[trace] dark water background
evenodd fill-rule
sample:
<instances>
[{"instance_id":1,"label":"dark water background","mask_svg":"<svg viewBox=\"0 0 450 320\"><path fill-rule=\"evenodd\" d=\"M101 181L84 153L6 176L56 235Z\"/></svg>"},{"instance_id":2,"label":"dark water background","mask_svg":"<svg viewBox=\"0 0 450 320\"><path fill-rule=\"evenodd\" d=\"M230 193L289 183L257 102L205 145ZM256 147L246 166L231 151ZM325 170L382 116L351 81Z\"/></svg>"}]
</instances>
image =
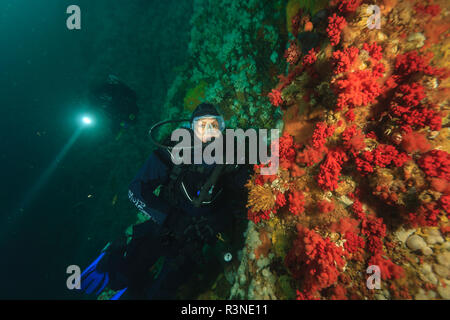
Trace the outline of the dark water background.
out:
<instances>
[{"instance_id":1,"label":"dark water background","mask_svg":"<svg viewBox=\"0 0 450 320\"><path fill-rule=\"evenodd\" d=\"M135 220L136 212L127 199L128 184L151 150L146 134L149 126L160 119L157 107L162 105L169 86L176 74L176 67L184 63L189 34L189 21L192 9L192 1L112 0L0 0L0 133L1 140L0 161L1 165L0 258L0 299L61 299L80 298L66 288L66 267L75 264L85 267L105 244ZM105 124L84 130L45 184L37 190L34 200L21 210L21 202L80 125L77 121L89 83L110 73L116 74L136 91L140 99L141 116L136 127L128 130L118 141ZM72 32L66 28L66 8L73 4L80 5L82 16L82 30Z\"/></svg>"}]
</instances>

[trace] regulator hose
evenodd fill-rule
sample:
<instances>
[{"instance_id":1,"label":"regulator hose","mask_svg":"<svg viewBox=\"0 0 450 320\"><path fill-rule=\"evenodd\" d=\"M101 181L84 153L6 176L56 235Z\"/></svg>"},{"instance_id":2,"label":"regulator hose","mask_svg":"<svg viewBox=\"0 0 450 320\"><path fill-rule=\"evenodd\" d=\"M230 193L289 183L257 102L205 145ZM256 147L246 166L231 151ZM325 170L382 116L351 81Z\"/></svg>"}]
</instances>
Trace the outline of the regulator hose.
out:
<instances>
[{"instance_id":1,"label":"regulator hose","mask_svg":"<svg viewBox=\"0 0 450 320\"><path fill-rule=\"evenodd\" d=\"M165 148L170 149L174 147L167 145L165 145L156 140L157 139L153 136L154 130L163 125L170 123L186 122L190 122L190 120L188 119L172 119L170 120L165 120L158 122L151 127L149 131L149 136L152 143L157 146L163 148Z\"/></svg>"}]
</instances>

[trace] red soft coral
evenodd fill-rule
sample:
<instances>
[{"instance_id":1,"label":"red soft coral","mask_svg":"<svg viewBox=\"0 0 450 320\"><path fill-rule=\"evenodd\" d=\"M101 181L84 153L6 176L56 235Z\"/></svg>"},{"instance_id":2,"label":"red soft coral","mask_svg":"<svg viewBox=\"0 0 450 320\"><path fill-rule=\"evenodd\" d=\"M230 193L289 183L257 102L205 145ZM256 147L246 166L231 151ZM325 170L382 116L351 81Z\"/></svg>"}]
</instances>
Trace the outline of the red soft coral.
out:
<instances>
[{"instance_id":1,"label":"red soft coral","mask_svg":"<svg viewBox=\"0 0 450 320\"><path fill-rule=\"evenodd\" d=\"M450 181L450 154L445 151L436 149L428 152L423 155L418 161L420 167L428 176L442 179L448 182Z\"/></svg>"},{"instance_id":2,"label":"red soft coral","mask_svg":"<svg viewBox=\"0 0 450 320\"><path fill-rule=\"evenodd\" d=\"M381 88L377 81L370 70L360 70L348 74L334 82L333 89L337 97L337 110L341 110L346 106L352 108L366 105L375 101L375 100L381 93Z\"/></svg>"},{"instance_id":3,"label":"red soft coral","mask_svg":"<svg viewBox=\"0 0 450 320\"><path fill-rule=\"evenodd\" d=\"M356 119L353 109L349 109L345 114L346 115L344 115L347 120L347 121L352 122Z\"/></svg>"},{"instance_id":4,"label":"red soft coral","mask_svg":"<svg viewBox=\"0 0 450 320\"><path fill-rule=\"evenodd\" d=\"M349 48L342 50L338 50L334 52L333 52L331 61L334 67L333 73L336 74L349 71L355 62L358 57L359 51L359 49L355 47L349 47Z\"/></svg>"},{"instance_id":5,"label":"red soft coral","mask_svg":"<svg viewBox=\"0 0 450 320\"><path fill-rule=\"evenodd\" d=\"M415 152L419 152L423 153L429 151L432 147L431 145L424 135L418 132L410 132L412 133L405 134L403 137L401 145L403 149L409 153Z\"/></svg>"},{"instance_id":6,"label":"red soft coral","mask_svg":"<svg viewBox=\"0 0 450 320\"><path fill-rule=\"evenodd\" d=\"M352 205L352 210L355 216L360 220L365 220L366 216L366 215L363 209L362 203L357 199L356 200L355 196L351 197L354 201Z\"/></svg>"},{"instance_id":7,"label":"red soft coral","mask_svg":"<svg viewBox=\"0 0 450 320\"><path fill-rule=\"evenodd\" d=\"M345 236L346 241L344 244L344 248L350 253L354 253L358 252L365 247L365 243L364 239L355 233L350 231L346 231Z\"/></svg>"},{"instance_id":8,"label":"red soft coral","mask_svg":"<svg viewBox=\"0 0 450 320\"><path fill-rule=\"evenodd\" d=\"M361 233L366 236L366 240L368 251L374 254L383 251L383 239L386 234L386 226L383 222L383 219L377 217L373 214L366 214L363 209L362 203L357 199L355 197L352 207L353 212L357 218L361 221Z\"/></svg>"},{"instance_id":9,"label":"red soft coral","mask_svg":"<svg viewBox=\"0 0 450 320\"><path fill-rule=\"evenodd\" d=\"M344 130L342 133L341 138L342 136L343 145L346 150L350 150L353 152L357 152L364 149L366 146L364 139L365 137L361 130L356 128L356 125L352 125Z\"/></svg>"},{"instance_id":10,"label":"red soft coral","mask_svg":"<svg viewBox=\"0 0 450 320\"><path fill-rule=\"evenodd\" d=\"M347 23L344 17L336 15L336 13L335 12L332 16L328 17L328 26L326 29L326 31L331 43L332 46L337 45L340 41L340 36L342 31L347 24Z\"/></svg>"},{"instance_id":11,"label":"red soft coral","mask_svg":"<svg viewBox=\"0 0 450 320\"><path fill-rule=\"evenodd\" d=\"M249 208L248 213L248 215L247 216L249 220L253 221L253 223L257 224L262 220L269 220L270 218L271 210L261 211L256 212L252 211Z\"/></svg>"},{"instance_id":12,"label":"red soft coral","mask_svg":"<svg viewBox=\"0 0 450 320\"><path fill-rule=\"evenodd\" d=\"M377 63L372 69L372 75L374 78L378 78L383 77L385 71L385 67L383 63Z\"/></svg>"},{"instance_id":13,"label":"red soft coral","mask_svg":"<svg viewBox=\"0 0 450 320\"><path fill-rule=\"evenodd\" d=\"M441 7L438 5L430 5L416 4L415 7L416 12L419 13L428 14L434 17L440 14L441 12Z\"/></svg>"},{"instance_id":14,"label":"red soft coral","mask_svg":"<svg viewBox=\"0 0 450 320\"><path fill-rule=\"evenodd\" d=\"M260 185L264 185L267 181L269 184L273 182L277 177L276 175L258 175L255 179L255 184Z\"/></svg>"},{"instance_id":15,"label":"red soft coral","mask_svg":"<svg viewBox=\"0 0 450 320\"><path fill-rule=\"evenodd\" d=\"M397 167L403 167L404 164L412 159L409 155L403 152L402 152L398 154L398 156L393 159L393 164Z\"/></svg>"},{"instance_id":16,"label":"red soft coral","mask_svg":"<svg viewBox=\"0 0 450 320\"><path fill-rule=\"evenodd\" d=\"M359 221L349 217L344 217L339 220L340 221L334 223L330 226L330 230L333 232L337 232L343 235L347 233L348 232L357 232L359 223Z\"/></svg>"},{"instance_id":17,"label":"red soft coral","mask_svg":"<svg viewBox=\"0 0 450 320\"><path fill-rule=\"evenodd\" d=\"M291 192L288 197L289 203L289 210L292 214L297 215L299 215L304 212L304 203L305 205L303 193L300 191L294 190L296 191Z\"/></svg>"},{"instance_id":18,"label":"red soft coral","mask_svg":"<svg viewBox=\"0 0 450 320\"><path fill-rule=\"evenodd\" d=\"M396 57L395 66L395 70L396 74L400 76L401 78L405 79L416 73L423 73L427 75L434 75L439 71L431 67L428 63L429 57L424 57L419 55L417 51L411 51L404 54L401 54Z\"/></svg>"},{"instance_id":19,"label":"red soft coral","mask_svg":"<svg viewBox=\"0 0 450 320\"><path fill-rule=\"evenodd\" d=\"M377 217L373 215L368 215L362 220L361 229L362 234L366 236L367 240L367 247L369 251L375 254L383 250L383 241L382 241L386 234L386 226L383 222L383 219Z\"/></svg>"},{"instance_id":20,"label":"red soft coral","mask_svg":"<svg viewBox=\"0 0 450 320\"><path fill-rule=\"evenodd\" d=\"M363 44L363 49L369 53L370 57L376 61L382 60L381 59L383 55L382 52L382 48L375 42L370 45L366 43Z\"/></svg>"},{"instance_id":21,"label":"red soft coral","mask_svg":"<svg viewBox=\"0 0 450 320\"><path fill-rule=\"evenodd\" d=\"M314 48L310 50L305 56L302 63L304 67L307 67L313 65L317 60L317 53Z\"/></svg>"},{"instance_id":22,"label":"red soft coral","mask_svg":"<svg viewBox=\"0 0 450 320\"><path fill-rule=\"evenodd\" d=\"M272 89L272 90L268 95L269 98L272 105L276 106L280 106L283 102L282 96L281 95L281 91L276 89Z\"/></svg>"},{"instance_id":23,"label":"red soft coral","mask_svg":"<svg viewBox=\"0 0 450 320\"><path fill-rule=\"evenodd\" d=\"M348 300L347 296L347 292L346 288L341 285L337 285L334 289L333 287L333 293L331 297L331 300Z\"/></svg>"},{"instance_id":24,"label":"red soft coral","mask_svg":"<svg viewBox=\"0 0 450 320\"><path fill-rule=\"evenodd\" d=\"M324 146L318 149L308 145L303 151L298 153L296 158L296 162L302 164L306 164L307 166L311 166L322 161L322 160L327 152L328 152L328 148Z\"/></svg>"},{"instance_id":25,"label":"red soft coral","mask_svg":"<svg viewBox=\"0 0 450 320\"><path fill-rule=\"evenodd\" d=\"M326 142L327 138L333 135L335 128L333 125L328 126L325 122L320 122L318 123L317 123L314 131L312 137L311 142L312 146L316 149L320 149Z\"/></svg>"},{"instance_id":26,"label":"red soft coral","mask_svg":"<svg viewBox=\"0 0 450 320\"><path fill-rule=\"evenodd\" d=\"M394 146L385 144L379 144L375 150L369 151L365 151L359 154L355 159L355 163L359 172L363 175L365 175L374 171L374 167L378 167L383 168L389 165L393 164L397 167L402 167L404 163L412 159L405 153L399 152Z\"/></svg>"},{"instance_id":27,"label":"red soft coral","mask_svg":"<svg viewBox=\"0 0 450 320\"><path fill-rule=\"evenodd\" d=\"M431 130L440 130L441 126L441 118L439 114L429 106L423 106L422 101L425 97L424 87L416 83L405 84L398 87L390 104L391 117L397 118L396 122L400 126L407 132L412 130L412 127L419 128L429 126Z\"/></svg>"},{"instance_id":28,"label":"red soft coral","mask_svg":"<svg viewBox=\"0 0 450 320\"><path fill-rule=\"evenodd\" d=\"M326 159L320 166L320 170L317 179L318 185L324 190L329 190L334 191L338 186L338 182L339 178L342 168L342 164L348 160L347 154L339 149L328 152Z\"/></svg>"},{"instance_id":29,"label":"red soft coral","mask_svg":"<svg viewBox=\"0 0 450 320\"><path fill-rule=\"evenodd\" d=\"M304 169L301 168L294 163L291 163L290 168L290 173L292 177L298 177L302 176L306 173Z\"/></svg>"},{"instance_id":30,"label":"red soft coral","mask_svg":"<svg viewBox=\"0 0 450 320\"><path fill-rule=\"evenodd\" d=\"M356 159L355 157L355 162L358 173L359 172L363 175L365 175L374 171L374 167L372 163L373 161L373 153L369 151L363 151Z\"/></svg>"},{"instance_id":31,"label":"red soft coral","mask_svg":"<svg viewBox=\"0 0 450 320\"><path fill-rule=\"evenodd\" d=\"M384 257L381 252L371 257L369 261L369 265L375 265L379 267L380 268L381 278L384 280L391 280L398 279L404 277L405 273L404 269L400 266L394 263L389 259Z\"/></svg>"},{"instance_id":32,"label":"red soft coral","mask_svg":"<svg viewBox=\"0 0 450 320\"><path fill-rule=\"evenodd\" d=\"M398 117L397 121L397 125L401 126L404 131L408 132L412 131L412 127L417 128L423 128L427 126L434 131L439 131L442 126L442 119L438 111L428 108L424 107L419 109L400 105L395 102L391 102L391 113L394 117Z\"/></svg>"},{"instance_id":33,"label":"red soft coral","mask_svg":"<svg viewBox=\"0 0 450 320\"><path fill-rule=\"evenodd\" d=\"M439 202L443 210L448 214L450 214L450 195L443 195L439 200Z\"/></svg>"},{"instance_id":34,"label":"red soft coral","mask_svg":"<svg viewBox=\"0 0 450 320\"><path fill-rule=\"evenodd\" d=\"M277 192L276 199L276 207L279 208L283 207L286 203L286 199L284 194L280 192L278 194Z\"/></svg>"},{"instance_id":35,"label":"red soft coral","mask_svg":"<svg viewBox=\"0 0 450 320\"><path fill-rule=\"evenodd\" d=\"M414 213L409 213L408 217L408 221L413 227L424 226L437 226L439 222L439 218L440 212L436 203L431 201L430 203L426 203L420 206L418 210Z\"/></svg>"},{"instance_id":36,"label":"red soft coral","mask_svg":"<svg viewBox=\"0 0 450 320\"><path fill-rule=\"evenodd\" d=\"M281 99L281 90L282 90L291 83L298 76L304 71L304 67L300 65L298 65L290 71L287 76L286 76L282 74L277 76L279 78L279 82L275 89L272 90L272 93L275 90L279 92L280 98ZM274 94L277 96L278 94L276 91ZM281 100L280 104L283 102ZM270 98L270 94L269 92L269 96Z\"/></svg>"},{"instance_id":37,"label":"red soft coral","mask_svg":"<svg viewBox=\"0 0 450 320\"><path fill-rule=\"evenodd\" d=\"M430 187L434 190L440 192L444 194L450 194L450 183L442 179L436 178L431 178L430 181Z\"/></svg>"},{"instance_id":38,"label":"red soft coral","mask_svg":"<svg viewBox=\"0 0 450 320\"><path fill-rule=\"evenodd\" d=\"M398 90L396 93L396 99L399 104L407 106L418 106L425 97L425 91L423 86L417 83L412 83L410 84L406 84L399 86Z\"/></svg>"},{"instance_id":39,"label":"red soft coral","mask_svg":"<svg viewBox=\"0 0 450 320\"><path fill-rule=\"evenodd\" d=\"M381 144L377 146L377 147L374 151L374 164L382 168L392 163L393 160L397 157L399 153L394 146L391 145Z\"/></svg>"},{"instance_id":40,"label":"red soft coral","mask_svg":"<svg viewBox=\"0 0 450 320\"><path fill-rule=\"evenodd\" d=\"M338 0L334 2L337 6L338 11L345 14L353 12L359 7L362 1L363 0Z\"/></svg>"},{"instance_id":41,"label":"red soft coral","mask_svg":"<svg viewBox=\"0 0 450 320\"><path fill-rule=\"evenodd\" d=\"M329 238L324 239L316 232L298 224L297 227L298 235L291 249L285 257L285 263L291 272L294 278L303 280L303 293L306 297L310 296L314 296L322 289L327 288L337 282L340 273L345 264L343 257L344 253L342 249L331 242Z\"/></svg>"},{"instance_id":42,"label":"red soft coral","mask_svg":"<svg viewBox=\"0 0 450 320\"><path fill-rule=\"evenodd\" d=\"M335 206L333 201L323 200L317 202L317 206L319 210L320 213L326 213L330 212L334 210Z\"/></svg>"},{"instance_id":43,"label":"red soft coral","mask_svg":"<svg viewBox=\"0 0 450 320\"><path fill-rule=\"evenodd\" d=\"M286 161L290 163L294 162L296 155L296 146L294 142L293 137L287 133L284 133L282 137L279 138L278 143L279 149L278 147L280 161Z\"/></svg>"}]
</instances>

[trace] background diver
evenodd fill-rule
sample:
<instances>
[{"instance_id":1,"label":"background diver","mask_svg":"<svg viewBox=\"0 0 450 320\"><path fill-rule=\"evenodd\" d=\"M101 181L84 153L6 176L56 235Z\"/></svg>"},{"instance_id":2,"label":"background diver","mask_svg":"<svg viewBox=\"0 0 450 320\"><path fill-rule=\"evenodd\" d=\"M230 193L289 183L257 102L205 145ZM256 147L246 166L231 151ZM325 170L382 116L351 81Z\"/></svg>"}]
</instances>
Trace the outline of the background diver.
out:
<instances>
[{"instance_id":1,"label":"background diver","mask_svg":"<svg viewBox=\"0 0 450 320\"><path fill-rule=\"evenodd\" d=\"M245 205L246 199L245 184L249 177L249 165L191 164L174 165L170 157L170 148L157 148L149 157L129 186L129 199L142 212L150 218L147 222L133 226L132 238L123 236L104 249L100 255L82 274L81 289L87 293L99 294L107 286L118 293L111 299L118 299L125 291L128 298L165 299L174 299L178 288L189 276L221 268L220 264L234 256L233 245L231 231L238 229L239 221L246 221ZM192 136L201 139L203 148L212 140L205 128L210 127L223 131L225 126L223 118L212 104L202 103L194 111L190 120L191 126L189 130ZM186 152L195 152L193 147ZM236 233L241 236L243 229Z\"/></svg>"},{"instance_id":2,"label":"background diver","mask_svg":"<svg viewBox=\"0 0 450 320\"><path fill-rule=\"evenodd\" d=\"M112 120L112 129L113 133L116 133L123 129L127 128L135 123L139 111L137 101L137 95L131 88L119 80L119 78L113 75L108 75L107 80L99 84L93 85L90 89L88 95L88 99L92 107L103 111Z\"/></svg>"}]
</instances>

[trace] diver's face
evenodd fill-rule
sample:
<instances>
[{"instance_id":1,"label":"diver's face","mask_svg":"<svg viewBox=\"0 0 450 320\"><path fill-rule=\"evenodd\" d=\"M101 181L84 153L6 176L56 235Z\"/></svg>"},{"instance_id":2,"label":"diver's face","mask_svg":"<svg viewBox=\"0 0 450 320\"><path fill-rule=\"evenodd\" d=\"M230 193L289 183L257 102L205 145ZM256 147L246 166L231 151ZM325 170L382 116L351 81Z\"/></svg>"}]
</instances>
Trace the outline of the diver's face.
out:
<instances>
[{"instance_id":1,"label":"diver's face","mask_svg":"<svg viewBox=\"0 0 450 320\"><path fill-rule=\"evenodd\" d=\"M219 128L219 124L216 118L203 118L196 121L194 127L194 131L198 139L199 139L204 143L208 141L212 138L215 137L219 137L221 133Z\"/></svg>"}]
</instances>

